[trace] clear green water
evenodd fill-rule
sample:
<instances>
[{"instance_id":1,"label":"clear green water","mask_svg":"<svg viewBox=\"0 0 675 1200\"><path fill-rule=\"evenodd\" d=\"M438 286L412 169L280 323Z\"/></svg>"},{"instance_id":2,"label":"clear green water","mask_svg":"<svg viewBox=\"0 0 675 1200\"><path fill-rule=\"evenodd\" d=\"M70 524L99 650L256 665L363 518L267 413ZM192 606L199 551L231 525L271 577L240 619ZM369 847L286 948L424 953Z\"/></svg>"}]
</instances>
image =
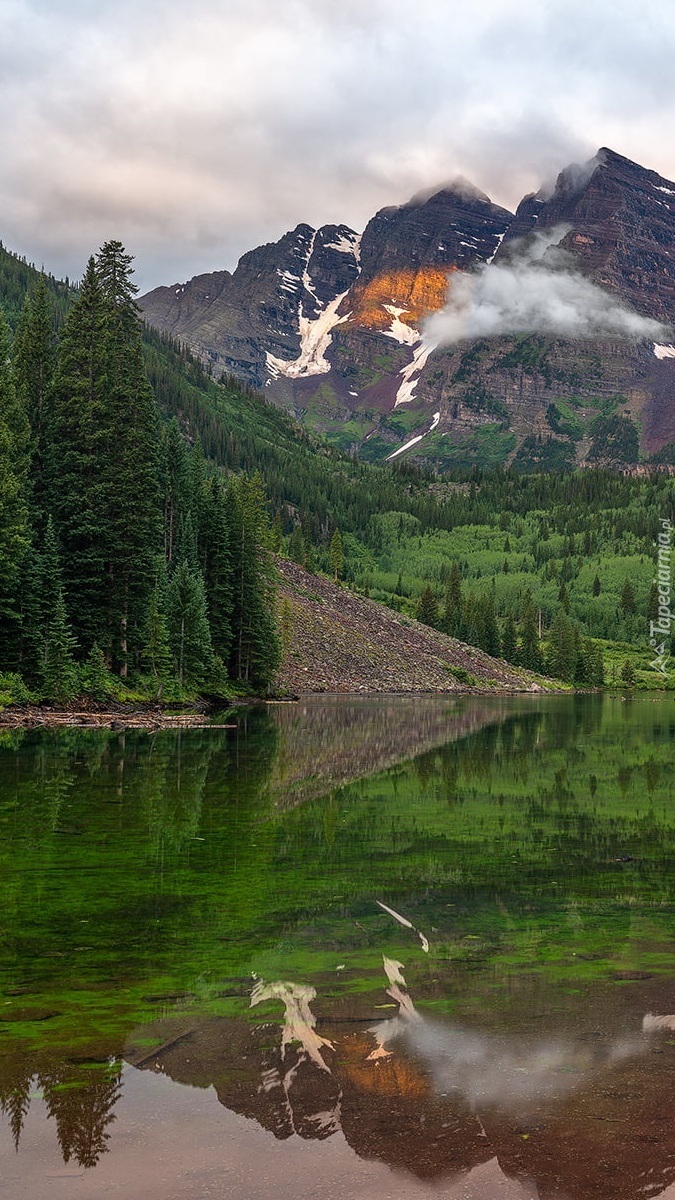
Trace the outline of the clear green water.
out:
<instances>
[{"instance_id":1,"label":"clear green water","mask_svg":"<svg viewBox=\"0 0 675 1200\"><path fill-rule=\"evenodd\" d=\"M675 1179L675 1021L643 1019L675 1015L675 700L658 695L627 699L605 696L337 699L235 713L234 727L148 733L77 730L4 735L0 749L0 1099L3 1110L0 1174L8 1196L96 1196L109 1190L141 1200L210 1196L337 1195L496 1197L640 1197L663 1194ZM171 1164L144 1179L140 1161Z\"/></svg>"}]
</instances>

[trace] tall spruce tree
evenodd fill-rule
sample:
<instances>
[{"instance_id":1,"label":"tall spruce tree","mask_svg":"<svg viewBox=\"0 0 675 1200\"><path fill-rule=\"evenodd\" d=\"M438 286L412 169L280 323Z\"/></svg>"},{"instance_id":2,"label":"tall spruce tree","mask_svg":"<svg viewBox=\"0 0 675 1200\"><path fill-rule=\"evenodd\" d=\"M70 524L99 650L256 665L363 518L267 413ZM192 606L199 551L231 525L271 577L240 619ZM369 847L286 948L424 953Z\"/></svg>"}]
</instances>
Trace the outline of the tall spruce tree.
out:
<instances>
[{"instance_id":1,"label":"tall spruce tree","mask_svg":"<svg viewBox=\"0 0 675 1200\"><path fill-rule=\"evenodd\" d=\"M415 615L417 620L432 627L437 627L438 623L438 602L430 584L426 584L420 596L416 609Z\"/></svg>"},{"instance_id":2,"label":"tall spruce tree","mask_svg":"<svg viewBox=\"0 0 675 1200\"><path fill-rule=\"evenodd\" d=\"M481 638L478 645L490 655L499 656L501 651L501 644L493 597L491 594L481 598L479 605L481 621Z\"/></svg>"},{"instance_id":3,"label":"tall spruce tree","mask_svg":"<svg viewBox=\"0 0 675 1200\"><path fill-rule=\"evenodd\" d=\"M30 425L30 471L32 523L42 533L45 517L45 464L47 449L47 430L48 396L54 372L56 357L55 315L52 298L42 274L33 293L26 298L14 340L13 362L17 391Z\"/></svg>"},{"instance_id":4,"label":"tall spruce tree","mask_svg":"<svg viewBox=\"0 0 675 1200\"><path fill-rule=\"evenodd\" d=\"M631 615L635 613L636 609L635 589L631 579L626 577L622 588L621 597L621 607L625 615Z\"/></svg>"},{"instance_id":5,"label":"tall spruce tree","mask_svg":"<svg viewBox=\"0 0 675 1200\"><path fill-rule=\"evenodd\" d=\"M214 664L214 657L208 620L204 582L200 570L192 568L186 559L177 565L169 584L168 594L169 630L171 645L177 665L180 685L193 689L203 687Z\"/></svg>"},{"instance_id":6,"label":"tall spruce tree","mask_svg":"<svg viewBox=\"0 0 675 1200\"><path fill-rule=\"evenodd\" d=\"M208 616L214 653L225 663L229 660L232 644L232 622L233 588L231 554L231 533L228 521L227 499L223 482L219 477L203 481L198 544L200 565L204 579L208 601Z\"/></svg>"},{"instance_id":7,"label":"tall spruce tree","mask_svg":"<svg viewBox=\"0 0 675 1200\"><path fill-rule=\"evenodd\" d=\"M24 410L16 390L9 358L9 331L0 308L0 667L17 669L20 643L20 609L18 591L21 565L29 546L27 483L29 428Z\"/></svg>"},{"instance_id":8,"label":"tall spruce tree","mask_svg":"<svg viewBox=\"0 0 675 1200\"><path fill-rule=\"evenodd\" d=\"M270 544L269 523L262 480L256 473L251 479L243 476L232 480L228 489L228 500L233 596L232 623L232 644L229 663L229 672L232 678L250 683L254 687L265 688L271 683L279 666L281 649L276 623L274 589L275 573Z\"/></svg>"},{"instance_id":9,"label":"tall spruce tree","mask_svg":"<svg viewBox=\"0 0 675 1200\"><path fill-rule=\"evenodd\" d=\"M141 657L142 666L149 671L154 679L157 699L161 701L166 686L176 673L176 664L172 653L168 617L168 587L165 560L163 554L157 556L154 582L148 605L145 626L145 634Z\"/></svg>"},{"instance_id":10,"label":"tall spruce tree","mask_svg":"<svg viewBox=\"0 0 675 1200\"><path fill-rule=\"evenodd\" d=\"M454 637L460 637L462 632L463 612L463 603L461 579L461 575L458 563L453 561L447 583L445 597L445 603L442 623L444 631Z\"/></svg>"},{"instance_id":11,"label":"tall spruce tree","mask_svg":"<svg viewBox=\"0 0 675 1200\"><path fill-rule=\"evenodd\" d=\"M181 513L189 510L192 506L191 486L192 482L189 460L189 453L176 420L172 419L161 430L159 455L160 459L160 483L163 499L164 552L167 564L171 566L176 548Z\"/></svg>"},{"instance_id":12,"label":"tall spruce tree","mask_svg":"<svg viewBox=\"0 0 675 1200\"><path fill-rule=\"evenodd\" d=\"M103 421L106 408L107 389L103 299L93 256L88 263L78 297L65 322L59 345L53 385L48 398L48 410L45 423L47 436L45 472L47 508L52 514L63 549L63 566L67 592L73 599L73 623L79 643L87 651L95 642L111 657L111 643L109 613L109 582L107 576L107 482L108 466L104 464L108 454Z\"/></svg>"},{"instance_id":13,"label":"tall spruce tree","mask_svg":"<svg viewBox=\"0 0 675 1200\"><path fill-rule=\"evenodd\" d=\"M76 643L66 609L59 551L52 521L48 518L39 568L40 592L39 622L35 635L38 664L38 681L45 698L54 701L70 699L77 692L78 680L74 659Z\"/></svg>"},{"instance_id":14,"label":"tall spruce tree","mask_svg":"<svg viewBox=\"0 0 675 1200\"><path fill-rule=\"evenodd\" d=\"M119 241L106 241L96 258L96 270L103 300L103 323L106 376L106 404L103 425L108 462L101 464L106 490L107 574L110 590L110 632L114 657L122 677L126 676L131 655L140 648L142 620L153 584L153 565L160 538L160 510L157 409L152 389L146 376L143 358L139 310L134 297L138 290L132 279L132 259Z\"/></svg>"},{"instance_id":15,"label":"tall spruce tree","mask_svg":"<svg viewBox=\"0 0 675 1200\"><path fill-rule=\"evenodd\" d=\"M344 568L345 557L342 537L340 531L336 528L332 536L329 548L329 557L334 576L335 583L337 582Z\"/></svg>"},{"instance_id":16,"label":"tall spruce tree","mask_svg":"<svg viewBox=\"0 0 675 1200\"><path fill-rule=\"evenodd\" d=\"M567 615L565 611L561 609L556 613L551 624L548 637L548 649L546 665L548 673L557 678L570 682L574 681L578 673L579 643L578 631L573 622Z\"/></svg>"},{"instance_id":17,"label":"tall spruce tree","mask_svg":"<svg viewBox=\"0 0 675 1200\"><path fill-rule=\"evenodd\" d=\"M139 314L134 298L136 289L131 280L131 259L118 241L105 243L96 260L90 259L77 300L67 320L60 343L48 414L49 448L47 470L47 497L63 547L67 590L73 601L73 617L82 651L86 654L95 642L104 650L108 662L125 677L129 663L140 651L143 621L153 583L153 560L159 545L161 518L158 474L156 402L144 372Z\"/></svg>"},{"instance_id":18,"label":"tall spruce tree","mask_svg":"<svg viewBox=\"0 0 675 1200\"><path fill-rule=\"evenodd\" d=\"M534 671L541 671L543 664L538 632L537 612L529 589L525 596L520 627L520 661L523 666Z\"/></svg>"},{"instance_id":19,"label":"tall spruce tree","mask_svg":"<svg viewBox=\"0 0 675 1200\"><path fill-rule=\"evenodd\" d=\"M512 613L508 613L505 621L502 639L501 655L507 661L513 664L517 664L517 638L515 622Z\"/></svg>"}]
</instances>

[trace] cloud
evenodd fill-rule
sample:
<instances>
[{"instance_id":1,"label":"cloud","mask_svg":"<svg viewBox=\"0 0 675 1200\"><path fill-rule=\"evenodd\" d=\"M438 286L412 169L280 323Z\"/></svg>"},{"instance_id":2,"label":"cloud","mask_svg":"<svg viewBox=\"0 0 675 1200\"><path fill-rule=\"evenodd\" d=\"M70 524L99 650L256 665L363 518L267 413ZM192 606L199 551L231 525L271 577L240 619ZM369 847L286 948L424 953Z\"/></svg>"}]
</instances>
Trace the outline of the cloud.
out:
<instances>
[{"instance_id":1,"label":"cloud","mask_svg":"<svg viewBox=\"0 0 675 1200\"><path fill-rule=\"evenodd\" d=\"M369 4L323 0L192 0L98 0L0 0L0 237L8 244L59 271L79 275L89 252L108 236L120 236L137 256L143 283L172 282L202 270L234 265L240 253L300 222L344 221L359 229L375 210L460 173L507 207L573 159L585 159L604 143L673 177L675 156L670 135L675 115L671 65L675 46L675 12L658 0L646 0L638 10L627 0L546 0L477 0L470 5L448 5L446 0L370 0Z\"/></svg>"},{"instance_id":2,"label":"cloud","mask_svg":"<svg viewBox=\"0 0 675 1200\"><path fill-rule=\"evenodd\" d=\"M639 1036L609 1039L589 1052L588 1043L512 1037L508 1039L492 1037L481 1032L445 1025L424 1019L404 1027L407 1039L429 1067L437 1088L442 1094L457 1093L472 1105L497 1105L509 1111L527 1107L533 1103L565 1095L613 1065L645 1053L645 1042Z\"/></svg>"},{"instance_id":3,"label":"cloud","mask_svg":"<svg viewBox=\"0 0 675 1200\"><path fill-rule=\"evenodd\" d=\"M555 229L536 234L525 241L511 243L508 256L491 264L483 264L472 274L453 274L447 305L427 320L424 330L426 340L437 346L450 345L466 339L534 333L564 338L581 339L615 338L669 340L673 333L661 323L633 312L614 296L598 287L578 271L573 255L559 246L568 228L560 226Z\"/></svg>"}]
</instances>

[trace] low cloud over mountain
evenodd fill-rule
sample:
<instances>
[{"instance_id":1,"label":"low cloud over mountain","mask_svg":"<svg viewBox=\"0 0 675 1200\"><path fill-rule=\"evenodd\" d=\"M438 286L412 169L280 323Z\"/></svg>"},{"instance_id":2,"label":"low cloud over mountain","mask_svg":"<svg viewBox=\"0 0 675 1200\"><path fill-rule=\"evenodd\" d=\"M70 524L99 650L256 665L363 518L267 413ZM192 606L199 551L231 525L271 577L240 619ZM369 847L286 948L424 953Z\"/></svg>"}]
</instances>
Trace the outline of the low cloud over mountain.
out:
<instances>
[{"instance_id":1,"label":"low cloud over mountain","mask_svg":"<svg viewBox=\"0 0 675 1200\"><path fill-rule=\"evenodd\" d=\"M647 338L657 341L668 340L673 334L664 324L631 311L615 297L590 281L577 269L573 255L559 246L568 230L563 226L544 232L536 232L529 240L510 243L507 256L495 262L481 264L470 274L455 274L451 280L448 301L443 309L429 317L424 326L425 335L435 346L448 346L466 339L532 333L575 339L600 338Z\"/></svg>"}]
</instances>

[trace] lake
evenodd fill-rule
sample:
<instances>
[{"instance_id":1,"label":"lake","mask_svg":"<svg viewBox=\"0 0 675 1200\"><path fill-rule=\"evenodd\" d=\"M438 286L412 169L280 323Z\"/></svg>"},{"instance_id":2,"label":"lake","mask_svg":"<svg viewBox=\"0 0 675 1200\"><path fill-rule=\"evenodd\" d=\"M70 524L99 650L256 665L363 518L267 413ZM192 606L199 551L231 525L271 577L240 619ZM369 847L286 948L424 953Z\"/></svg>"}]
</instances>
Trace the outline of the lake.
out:
<instances>
[{"instance_id":1,"label":"lake","mask_svg":"<svg viewBox=\"0 0 675 1200\"><path fill-rule=\"evenodd\" d=\"M118 1195L133 1200L362 1198L366 1200L640 1200L675 1196L675 802L675 698L658 694L627 697L605 695L322 698L219 715L201 728L150 733L81 729L0 734L0 1194L18 1200Z\"/></svg>"}]
</instances>

